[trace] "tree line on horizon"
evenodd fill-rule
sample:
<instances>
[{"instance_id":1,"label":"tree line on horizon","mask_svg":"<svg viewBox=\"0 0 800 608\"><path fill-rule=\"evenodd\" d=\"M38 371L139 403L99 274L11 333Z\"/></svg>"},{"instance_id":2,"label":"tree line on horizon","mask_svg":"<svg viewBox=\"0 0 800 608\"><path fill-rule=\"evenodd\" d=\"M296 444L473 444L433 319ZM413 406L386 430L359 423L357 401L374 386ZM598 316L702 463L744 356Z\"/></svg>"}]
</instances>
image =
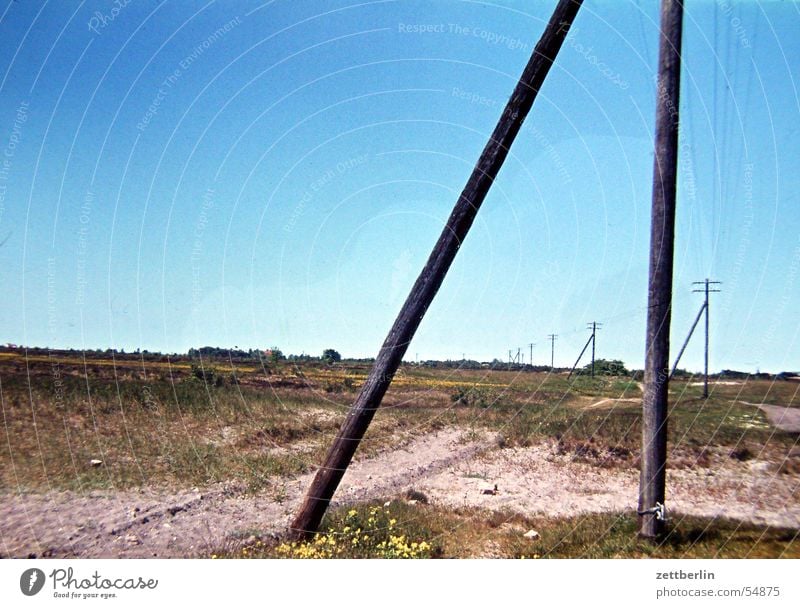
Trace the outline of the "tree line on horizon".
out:
<instances>
[{"instance_id":1,"label":"tree line on horizon","mask_svg":"<svg viewBox=\"0 0 800 608\"><path fill-rule=\"evenodd\" d=\"M143 349L128 350L115 348L97 349L53 349L46 347L28 347L11 344L0 346L0 352L16 352L23 351L28 354L51 356L55 355L99 357L132 357L163 361L183 357L193 360L207 359L248 360L271 364L290 363L309 363L318 362L328 364L342 363L373 364L375 358L344 358L335 348L324 349L321 355L299 354L285 354L277 345L264 349L247 349L206 346L191 348L185 353L165 353ZM470 359L452 359L443 360L431 359L415 362L405 361L404 364L433 369L451 369L474 370L487 369L500 371L569 372L567 367L551 367L547 365L534 365L509 362L495 358L491 361L481 361ZM596 359L595 364L595 376L628 376L636 380L642 380L644 370L627 368L622 360ZM763 372L752 373L736 370L724 369L708 377L745 380L750 379L768 379L783 380L800 376L800 372L784 371L774 374ZM679 367L672 377L686 379L698 374ZM591 362L576 370L577 375L584 375L591 372Z\"/></svg>"}]
</instances>

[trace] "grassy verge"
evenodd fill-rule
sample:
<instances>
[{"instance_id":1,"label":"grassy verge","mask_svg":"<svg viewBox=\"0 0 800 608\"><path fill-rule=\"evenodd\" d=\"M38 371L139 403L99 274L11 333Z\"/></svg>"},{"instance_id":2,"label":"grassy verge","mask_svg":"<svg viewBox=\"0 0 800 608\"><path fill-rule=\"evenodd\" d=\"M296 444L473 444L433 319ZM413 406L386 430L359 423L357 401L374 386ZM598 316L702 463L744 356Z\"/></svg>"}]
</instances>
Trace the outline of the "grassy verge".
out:
<instances>
[{"instance_id":1,"label":"grassy verge","mask_svg":"<svg viewBox=\"0 0 800 608\"><path fill-rule=\"evenodd\" d=\"M379 503L337 509L327 516L317 539L301 545L258 540L232 550L216 552L214 557L231 558L393 558L397 557L496 558L800 558L800 541L798 531L749 525L730 520L674 516L666 536L657 544L637 538L636 514L628 513L586 515L563 519L537 517L531 518L494 512L444 509L419 503L412 505L403 501L393 501L386 506ZM387 551L386 544L391 538L403 539L395 542L409 548L406 552ZM357 539L367 535L368 540L353 544L353 534L357 526ZM523 536L530 529L538 533L534 539Z\"/></svg>"}]
</instances>

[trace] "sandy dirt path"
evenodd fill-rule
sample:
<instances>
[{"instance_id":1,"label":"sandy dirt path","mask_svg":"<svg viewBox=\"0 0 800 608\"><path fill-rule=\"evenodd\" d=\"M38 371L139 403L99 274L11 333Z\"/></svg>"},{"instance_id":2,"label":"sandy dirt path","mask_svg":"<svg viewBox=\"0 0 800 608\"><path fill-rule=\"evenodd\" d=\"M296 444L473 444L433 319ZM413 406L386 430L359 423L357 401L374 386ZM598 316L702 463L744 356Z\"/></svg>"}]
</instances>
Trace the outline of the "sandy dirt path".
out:
<instances>
[{"instance_id":1,"label":"sandy dirt path","mask_svg":"<svg viewBox=\"0 0 800 608\"><path fill-rule=\"evenodd\" d=\"M800 433L800 408L774 405L752 403L743 401L739 401L739 403L756 407L762 410L770 423L777 428L784 431L794 433Z\"/></svg>"},{"instance_id":2,"label":"sandy dirt path","mask_svg":"<svg viewBox=\"0 0 800 608\"><path fill-rule=\"evenodd\" d=\"M559 455L555 444L545 443L532 447L497 450L483 454L468 462L459 462L443 471L425 478L416 488L430 497L432 502L457 507L474 507L520 513L529 516L567 517L587 513L633 511L637 506L639 474L636 468L603 467L575 461L568 455ZM668 470L668 516L679 514L726 518L780 527L800 528L800 475L778 473L776 464L757 459L741 462L729 457L725 449L712 456L711 466ZM498 486L497 495L483 494L481 488Z\"/></svg>"},{"instance_id":3,"label":"sandy dirt path","mask_svg":"<svg viewBox=\"0 0 800 608\"><path fill-rule=\"evenodd\" d=\"M285 531L312 476L304 475L255 496L233 487L219 486L192 491L171 493L150 490L80 495L69 493L0 496L0 551L4 556L105 557L177 557L208 556L214 549L231 548L254 534ZM495 435L472 436L453 428L419 437L403 447L351 465L335 498L339 504L397 495L410 489L423 492L434 505L511 511L529 516L564 517L585 513L630 511L636 508L639 472L627 462L620 466L603 467L577 460L550 441L530 447L498 449ZM800 529L800 473L778 473L778 465L759 456L745 462L729 457L728 450L720 449L710 455L709 466L673 468L668 471L668 516L677 519L682 514L729 518L747 522ZM670 462L679 465L681 459L670 455ZM497 485L497 494L483 493Z\"/></svg>"},{"instance_id":4,"label":"sandy dirt path","mask_svg":"<svg viewBox=\"0 0 800 608\"><path fill-rule=\"evenodd\" d=\"M177 557L208 556L214 549L234 544L256 532L285 530L312 476L304 475L255 496L235 487L222 485L198 490L175 492L152 490L110 492L94 492L83 495L67 492L40 494L3 495L0 499L0 551L3 557ZM339 502L358 501L395 494L411 487L423 476L433 474L461 460L468 460L494 445L493 435L467 440L461 430L447 429L416 439L405 446L353 464L345 476L335 498Z\"/></svg>"},{"instance_id":5,"label":"sandy dirt path","mask_svg":"<svg viewBox=\"0 0 800 608\"><path fill-rule=\"evenodd\" d=\"M619 404L628 404L632 403L637 404L641 404L642 399L632 398L604 398L585 407L586 410L597 409L602 407L612 409Z\"/></svg>"}]
</instances>

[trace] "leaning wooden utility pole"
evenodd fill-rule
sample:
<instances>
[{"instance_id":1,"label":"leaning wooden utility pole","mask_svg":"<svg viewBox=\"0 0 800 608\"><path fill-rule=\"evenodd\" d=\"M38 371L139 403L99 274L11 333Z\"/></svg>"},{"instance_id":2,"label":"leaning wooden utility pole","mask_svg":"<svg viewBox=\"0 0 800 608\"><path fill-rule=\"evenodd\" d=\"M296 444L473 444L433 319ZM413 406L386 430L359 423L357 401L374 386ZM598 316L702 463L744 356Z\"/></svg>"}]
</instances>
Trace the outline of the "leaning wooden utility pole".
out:
<instances>
[{"instance_id":1,"label":"leaning wooden utility pole","mask_svg":"<svg viewBox=\"0 0 800 608\"><path fill-rule=\"evenodd\" d=\"M671 380L677 369L679 363L698 323L705 310L705 302L698 312L687 336L679 351L678 355L676 358L669 376Z\"/></svg>"},{"instance_id":2,"label":"leaning wooden utility pole","mask_svg":"<svg viewBox=\"0 0 800 608\"><path fill-rule=\"evenodd\" d=\"M669 339L671 312L679 115L679 95L683 6L681 0L662 0L656 111L654 178L652 198L647 329L643 405L643 435L639 499L639 530L641 536L654 539L662 535L665 529L665 501L669 367Z\"/></svg>"},{"instance_id":3,"label":"leaning wooden utility pole","mask_svg":"<svg viewBox=\"0 0 800 608\"><path fill-rule=\"evenodd\" d=\"M331 447L323 464L318 471L291 526L292 535L299 538L308 537L316 532L330 501L389 386L407 348L444 278L532 105L581 5L583 0L560 0L529 60L496 126L458 200L442 233L392 327L360 392Z\"/></svg>"},{"instance_id":4,"label":"leaning wooden utility pole","mask_svg":"<svg viewBox=\"0 0 800 608\"><path fill-rule=\"evenodd\" d=\"M591 334L586 343L575 362L568 375L568 379L570 379L582 357L584 354L590 343L592 343L594 339L594 334Z\"/></svg>"}]
</instances>

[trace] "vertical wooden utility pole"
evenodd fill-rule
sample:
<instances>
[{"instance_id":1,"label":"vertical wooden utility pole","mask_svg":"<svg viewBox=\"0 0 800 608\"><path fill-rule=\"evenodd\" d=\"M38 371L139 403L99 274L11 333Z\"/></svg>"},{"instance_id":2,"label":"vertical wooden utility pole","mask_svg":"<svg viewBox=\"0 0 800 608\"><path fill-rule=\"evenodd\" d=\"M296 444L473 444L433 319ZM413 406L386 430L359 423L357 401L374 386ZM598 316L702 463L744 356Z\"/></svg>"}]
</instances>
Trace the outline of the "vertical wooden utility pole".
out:
<instances>
[{"instance_id":1,"label":"vertical wooden utility pole","mask_svg":"<svg viewBox=\"0 0 800 608\"><path fill-rule=\"evenodd\" d=\"M311 536L317 529L332 497L372 419L423 317L439 288L498 172L535 99L581 5L583 0L559 0L554 12L534 50L496 126L460 196L432 252L395 321L357 398L350 410L321 467L318 471L291 526L293 536L301 538Z\"/></svg>"},{"instance_id":2,"label":"vertical wooden utility pole","mask_svg":"<svg viewBox=\"0 0 800 608\"><path fill-rule=\"evenodd\" d=\"M708 389L708 383L709 339L709 287L708 278L705 281L705 328L704 351L704 383L703 398L707 399L709 394Z\"/></svg>"},{"instance_id":3,"label":"vertical wooden utility pole","mask_svg":"<svg viewBox=\"0 0 800 608\"><path fill-rule=\"evenodd\" d=\"M654 539L662 535L665 529L665 500L669 358L669 337L671 313L679 114L679 97L683 4L681 0L662 0L656 111L654 178L652 197L646 354L643 405L643 436L639 498L639 530L642 537Z\"/></svg>"},{"instance_id":4,"label":"vertical wooden utility pole","mask_svg":"<svg viewBox=\"0 0 800 608\"><path fill-rule=\"evenodd\" d=\"M557 334L549 334L548 337L550 339L551 343L551 371L555 370L554 369L554 343L558 336Z\"/></svg>"},{"instance_id":5,"label":"vertical wooden utility pole","mask_svg":"<svg viewBox=\"0 0 800 608\"><path fill-rule=\"evenodd\" d=\"M535 345L535 343L530 343L529 345L530 349L530 353L529 364L532 368L533 365L533 348Z\"/></svg>"},{"instance_id":6,"label":"vertical wooden utility pole","mask_svg":"<svg viewBox=\"0 0 800 608\"><path fill-rule=\"evenodd\" d=\"M592 345L591 373L591 377L594 378L595 376L595 362L596 340L596 334L597 330L602 328L602 323L593 322L587 327L590 327L592 331L591 339Z\"/></svg>"},{"instance_id":7,"label":"vertical wooden utility pole","mask_svg":"<svg viewBox=\"0 0 800 608\"><path fill-rule=\"evenodd\" d=\"M693 292L705 292L704 308L705 312L705 335L704 358L704 385L703 398L709 398L708 387L709 337L709 293L720 291L717 289L710 289L710 285L717 285L722 283L718 281L710 281L707 277L704 281L692 283L696 285L704 285L704 289L694 289Z\"/></svg>"}]
</instances>

